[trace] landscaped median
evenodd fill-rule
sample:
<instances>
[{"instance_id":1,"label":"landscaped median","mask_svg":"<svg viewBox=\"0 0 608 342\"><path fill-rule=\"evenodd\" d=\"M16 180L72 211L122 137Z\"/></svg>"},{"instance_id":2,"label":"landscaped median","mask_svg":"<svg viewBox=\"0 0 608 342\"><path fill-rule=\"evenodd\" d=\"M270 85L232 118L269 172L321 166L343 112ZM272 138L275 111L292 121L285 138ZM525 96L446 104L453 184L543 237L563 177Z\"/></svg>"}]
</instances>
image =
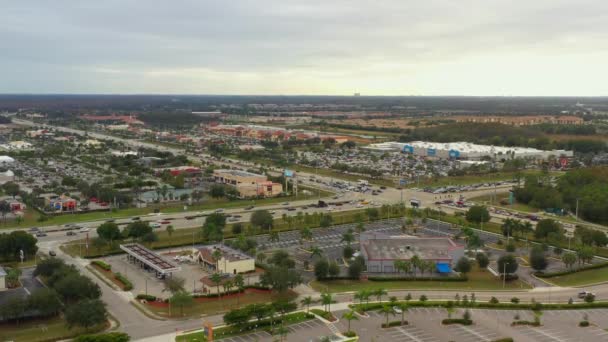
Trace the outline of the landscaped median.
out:
<instances>
[{"instance_id":1,"label":"landscaped median","mask_svg":"<svg viewBox=\"0 0 608 342\"><path fill-rule=\"evenodd\" d=\"M608 281L608 263L600 263L561 272L545 273L536 273L535 276L558 286L569 287L583 286L592 284L596 284Z\"/></svg>"},{"instance_id":2,"label":"landscaped median","mask_svg":"<svg viewBox=\"0 0 608 342\"><path fill-rule=\"evenodd\" d=\"M277 327L282 324L285 325L291 325L310 320L315 319L314 315L303 312L293 312L285 315L283 318L277 317L272 320L268 319L250 321L239 326L233 325L230 326L226 325L220 326L213 329L213 333L214 339L218 339L247 334L258 331L264 331L268 332L272 331L273 327ZM206 341L206 337L203 330L199 330L195 331L186 332L176 337L176 342L195 342Z\"/></svg>"},{"instance_id":3,"label":"landscaped median","mask_svg":"<svg viewBox=\"0 0 608 342\"><path fill-rule=\"evenodd\" d=\"M130 280L120 273L116 273L112 272L110 265L100 260L93 260L90 265L97 272L92 272L102 276L115 285L124 291L129 291L133 289L133 286Z\"/></svg>"}]
</instances>

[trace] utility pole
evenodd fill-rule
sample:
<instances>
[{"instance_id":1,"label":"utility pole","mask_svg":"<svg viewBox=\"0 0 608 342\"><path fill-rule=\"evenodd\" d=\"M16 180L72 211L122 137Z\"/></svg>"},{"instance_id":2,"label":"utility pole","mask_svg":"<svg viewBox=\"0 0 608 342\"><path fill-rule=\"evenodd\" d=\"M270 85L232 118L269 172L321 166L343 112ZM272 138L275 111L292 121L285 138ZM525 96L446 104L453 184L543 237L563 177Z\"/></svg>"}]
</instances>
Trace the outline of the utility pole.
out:
<instances>
[{"instance_id":1,"label":"utility pole","mask_svg":"<svg viewBox=\"0 0 608 342\"><path fill-rule=\"evenodd\" d=\"M579 216L579 198L577 198L576 201L576 214L575 212L576 219L578 222Z\"/></svg>"},{"instance_id":2,"label":"utility pole","mask_svg":"<svg viewBox=\"0 0 608 342\"><path fill-rule=\"evenodd\" d=\"M503 265L503 289L505 288L506 284L506 262L504 262Z\"/></svg>"}]
</instances>

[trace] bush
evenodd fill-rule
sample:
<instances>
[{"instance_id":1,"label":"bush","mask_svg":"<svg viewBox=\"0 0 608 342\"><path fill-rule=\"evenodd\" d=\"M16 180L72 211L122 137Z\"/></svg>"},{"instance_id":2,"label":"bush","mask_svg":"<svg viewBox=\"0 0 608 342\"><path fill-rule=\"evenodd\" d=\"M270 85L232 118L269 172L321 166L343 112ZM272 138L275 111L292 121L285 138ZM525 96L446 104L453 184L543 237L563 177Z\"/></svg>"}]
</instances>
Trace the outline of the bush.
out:
<instances>
[{"instance_id":1,"label":"bush","mask_svg":"<svg viewBox=\"0 0 608 342\"><path fill-rule=\"evenodd\" d=\"M593 303L595 300L595 295L594 295L590 293L589 293L584 297L584 301L587 303Z\"/></svg>"},{"instance_id":2,"label":"bush","mask_svg":"<svg viewBox=\"0 0 608 342\"><path fill-rule=\"evenodd\" d=\"M419 300L422 302L426 302L428 300L427 296L423 294L424 295L421 295Z\"/></svg>"},{"instance_id":3,"label":"bush","mask_svg":"<svg viewBox=\"0 0 608 342\"><path fill-rule=\"evenodd\" d=\"M455 318L453 319L446 319L442 320L442 324L445 325L455 324L468 325L472 325L473 321L469 319L459 319Z\"/></svg>"},{"instance_id":4,"label":"bush","mask_svg":"<svg viewBox=\"0 0 608 342\"><path fill-rule=\"evenodd\" d=\"M579 323L579 327L588 327L590 325L589 321L583 320L585 321L580 321Z\"/></svg>"},{"instance_id":5,"label":"bush","mask_svg":"<svg viewBox=\"0 0 608 342\"><path fill-rule=\"evenodd\" d=\"M125 291L129 291L133 289L133 286L131 282L124 276L120 273L115 273L115 278L123 284L123 290Z\"/></svg>"},{"instance_id":6,"label":"bush","mask_svg":"<svg viewBox=\"0 0 608 342\"><path fill-rule=\"evenodd\" d=\"M342 333L344 336L352 338L352 337L356 337L358 335L353 331L349 331Z\"/></svg>"},{"instance_id":7,"label":"bush","mask_svg":"<svg viewBox=\"0 0 608 342\"><path fill-rule=\"evenodd\" d=\"M491 341L492 342L514 342L513 338L503 338L499 339Z\"/></svg>"},{"instance_id":8,"label":"bush","mask_svg":"<svg viewBox=\"0 0 608 342\"><path fill-rule=\"evenodd\" d=\"M511 324L512 326L525 325L533 326L537 327L541 325L539 321L532 321L518 320L520 321L515 321Z\"/></svg>"},{"instance_id":9,"label":"bush","mask_svg":"<svg viewBox=\"0 0 608 342\"><path fill-rule=\"evenodd\" d=\"M495 297L491 297L490 301L488 302L491 304L498 304L499 302L499 300Z\"/></svg>"},{"instance_id":10,"label":"bush","mask_svg":"<svg viewBox=\"0 0 608 342\"><path fill-rule=\"evenodd\" d=\"M382 323L382 328L388 328L398 326L402 326L402 322L400 320L398 321L392 321L388 323L388 326L386 323ZM405 322L404 320L403 325L407 325L409 324L406 320Z\"/></svg>"},{"instance_id":11,"label":"bush","mask_svg":"<svg viewBox=\"0 0 608 342\"><path fill-rule=\"evenodd\" d=\"M510 303L518 304L520 302L519 298L516 297L512 297L510 301L512 302Z\"/></svg>"},{"instance_id":12,"label":"bush","mask_svg":"<svg viewBox=\"0 0 608 342\"><path fill-rule=\"evenodd\" d=\"M110 265L103 261L99 260L95 260L90 263L94 265L95 265L102 269L106 271L111 271L111 265Z\"/></svg>"},{"instance_id":13,"label":"bush","mask_svg":"<svg viewBox=\"0 0 608 342\"><path fill-rule=\"evenodd\" d=\"M128 334L119 332L112 332L108 333L89 335L83 335L79 336L72 341L76 342L127 342L130 340L130 336Z\"/></svg>"},{"instance_id":14,"label":"bush","mask_svg":"<svg viewBox=\"0 0 608 342\"><path fill-rule=\"evenodd\" d=\"M156 301L157 299L157 297L152 295L140 294L139 293L136 297L137 300L145 300L150 302L151 301Z\"/></svg>"}]
</instances>

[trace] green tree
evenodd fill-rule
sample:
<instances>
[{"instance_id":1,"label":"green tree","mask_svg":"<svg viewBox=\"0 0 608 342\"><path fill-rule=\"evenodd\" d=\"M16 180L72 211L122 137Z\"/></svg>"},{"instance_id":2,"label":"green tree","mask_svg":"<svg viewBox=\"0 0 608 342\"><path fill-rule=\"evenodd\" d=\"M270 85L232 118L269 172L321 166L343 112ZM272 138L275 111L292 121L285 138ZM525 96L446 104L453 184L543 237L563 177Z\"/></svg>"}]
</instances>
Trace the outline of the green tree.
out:
<instances>
[{"instance_id":1,"label":"green tree","mask_svg":"<svg viewBox=\"0 0 608 342\"><path fill-rule=\"evenodd\" d=\"M517 261L513 255L509 254L500 257L497 262L498 270L498 272L502 274L506 273L507 274L511 274L515 273L518 267L518 265Z\"/></svg>"},{"instance_id":2,"label":"green tree","mask_svg":"<svg viewBox=\"0 0 608 342\"><path fill-rule=\"evenodd\" d=\"M556 234L563 235L561 227L559 223L551 219L543 219L538 222L534 231L535 238L539 239L543 239L546 241L551 234Z\"/></svg>"},{"instance_id":3,"label":"green tree","mask_svg":"<svg viewBox=\"0 0 608 342\"><path fill-rule=\"evenodd\" d=\"M83 300L84 299L98 299L101 295L101 291L98 285L89 278L79 274L76 272L68 274L60 279L52 286L55 290L67 303L71 303Z\"/></svg>"},{"instance_id":4,"label":"green tree","mask_svg":"<svg viewBox=\"0 0 608 342\"><path fill-rule=\"evenodd\" d=\"M215 184L211 186L209 192L210 196L215 199L224 197L226 195L225 190L225 186L219 184Z\"/></svg>"},{"instance_id":5,"label":"green tree","mask_svg":"<svg viewBox=\"0 0 608 342\"><path fill-rule=\"evenodd\" d=\"M166 230L166 231L170 238L171 238L173 233L175 230L175 229L173 225L167 225Z\"/></svg>"},{"instance_id":6,"label":"green tree","mask_svg":"<svg viewBox=\"0 0 608 342\"><path fill-rule=\"evenodd\" d=\"M460 257L462 258L458 259L455 269L457 271L466 275L467 273L471 271L471 264L468 258L464 257Z\"/></svg>"},{"instance_id":7,"label":"green tree","mask_svg":"<svg viewBox=\"0 0 608 342\"><path fill-rule=\"evenodd\" d=\"M252 213L250 220L251 225L260 229L268 231L268 230L272 229L273 225L273 217L268 210L257 210Z\"/></svg>"},{"instance_id":8,"label":"green tree","mask_svg":"<svg viewBox=\"0 0 608 342\"><path fill-rule=\"evenodd\" d=\"M489 259L485 253L481 253L481 252L476 254L476 260L480 269L486 269L489 264Z\"/></svg>"},{"instance_id":9,"label":"green tree","mask_svg":"<svg viewBox=\"0 0 608 342\"><path fill-rule=\"evenodd\" d=\"M327 228L331 226L333 219L331 215L327 214L323 214L320 219L320 220L319 224L321 228Z\"/></svg>"},{"instance_id":10,"label":"green tree","mask_svg":"<svg viewBox=\"0 0 608 342\"><path fill-rule=\"evenodd\" d=\"M467 212L465 218L466 216L467 221L479 224L487 222L490 220L490 215L486 207L485 206L473 205L475 206L471 206Z\"/></svg>"},{"instance_id":11,"label":"green tree","mask_svg":"<svg viewBox=\"0 0 608 342\"><path fill-rule=\"evenodd\" d=\"M572 269L572 266L576 263L577 259L577 257L575 253L569 252L562 255L562 261L565 265L567 268Z\"/></svg>"},{"instance_id":12,"label":"green tree","mask_svg":"<svg viewBox=\"0 0 608 342\"><path fill-rule=\"evenodd\" d=\"M395 313L394 310L390 306L385 304L382 307L379 311L380 311L380 313L384 314L386 319L386 327L388 327L389 323L389 315L393 315L394 317Z\"/></svg>"},{"instance_id":13,"label":"green tree","mask_svg":"<svg viewBox=\"0 0 608 342\"><path fill-rule=\"evenodd\" d=\"M304 306L305 306L307 311L305 312L309 313L310 305L312 305L314 302L312 298L313 297L308 296L306 297L305 297L299 302Z\"/></svg>"},{"instance_id":14,"label":"green tree","mask_svg":"<svg viewBox=\"0 0 608 342\"><path fill-rule=\"evenodd\" d=\"M333 299L333 297L331 293L326 292L321 294L321 302L324 306L324 310L327 312L331 312L331 306Z\"/></svg>"},{"instance_id":15,"label":"green tree","mask_svg":"<svg viewBox=\"0 0 608 342\"><path fill-rule=\"evenodd\" d=\"M97 325L104 324L107 320L107 312L104 303L98 299L85 299L68 307L65 313L65 317L68 327L71 328L75 326L79 326L88 329Z\"/></svg>"},{"instance_id":16,"label":"green tree","mask_svg":"<svg viewBox=\"0 0 608 342\"><path fill-rule=\"evenodd\" d=\"M28 299L28 307L37 311L43 316L47 316L54 315L58 314L62 308L62 304L60 299L58 295L54 290L47 288L39 288L32 292Z\"/></svg>"},{"instance_id":17,"label":"green tree","mask_svg":"<svg viewBox=\"0 0 608 342\"><path fill-rule=\"evenodd\" d=\"M168 291L173 294L180 292L185 290L185 279L177 276L172 276L164 279L164 287L163 292Z\"/></svg>"},{"instance_id":18,"label":"green tree","mask_svg":"<svg viewBox=\"0 0 608 342\"><path fill-rule=\"evenodd\" d=\"M354 320L358 320L358 316L355 313L353 310L343 313L342 318L346 319L348 322L348 330L350 333L351 329L351 321Z\"/></svg>"},{"instance_id":19,"label":"green tree","mask_svg":"<svg viewBox=\"0 0 608 342\"><path fill-rule=\"evenodd\" d=\"M333 278L339 276L340 272L340 268L336 262L332 262L329 264L328 271L328 275Z\"/></svg>"},{"instance_id":20,"label":"green tree","mask_svg":"<svg viewBox=\"0 0 608 342\"><path fill-rule=\"evenodd\" d=\"M534 246L530 252L530 263L533 269L537 271L541 271L545 269L547 267L548 263L543 250L538 246Z\"/></svg>"},{"instance_id":21,"label":"green tree","mask_svg":"<svg viewBox=\"0 0 608 342\"><path fill-rule=\"evenodd\" d=\"M329 269L329 264L326 259L322 259L318 261L317 261L314 266L314 273L317 280L322 280L327 278L328 277Z\"/></svg>"},{"instance_id":22,"label":"green tree","mask_svg":"<svg viewBox=\"0 0 608 342\"><path fill-rule=\"evenodd\" d=\"M96 231L97 231L98 236L107 241L108 241L111 245L112 241L117 240L121 238L121 233L119 228L117 224L112 222L105 222L98 227Z\"/></svg>"}]
</instances>

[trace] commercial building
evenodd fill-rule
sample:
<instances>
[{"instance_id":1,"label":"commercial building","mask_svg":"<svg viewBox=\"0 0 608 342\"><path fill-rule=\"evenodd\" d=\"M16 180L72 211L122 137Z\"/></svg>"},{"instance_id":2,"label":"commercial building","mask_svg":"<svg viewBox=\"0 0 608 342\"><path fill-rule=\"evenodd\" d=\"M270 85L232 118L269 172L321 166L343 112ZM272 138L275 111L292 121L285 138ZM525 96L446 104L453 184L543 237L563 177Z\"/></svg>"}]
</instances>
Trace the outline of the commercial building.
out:
<instances>
[{"instance_id":1,"label":"commercial building","mask_svg":"<svg viewBox=\"0 0 608 342\"><path fill-rule=\"evenodd\" d=\"M395 273L394 261L410 261L415 255L422 260L435 262L438 273L449 273L459 258L464 256L464 246L457 244L449 238L437 237L392 236L380 233L363 233L360 238L360 246L361 254L365 260L368 273Z\"/></svg>"},{"instance_id":2,"label":"commercial building","mask_svg":"<svg viewBox=\"0 0 608 342\"><path fill-rule=\"evenodd\" d=\"M564 157L571 158L573 155L573 151L559 150L541 150L533 148L521 147L508 147L502 146L482 145L465 142L459 142L443 143L433 142L415 141L406 143L396 142L388 142L368 145L366 149L373 151L399 151L403 153L433 158L448 159L457 159L478 160L486 157L500 159L509 159L518 158L544 160L550 157Z\"/></svg>"},{"instance_id":3,"label":"commercial building","mask_svg":"<svg viewBox=\"0 0 608 342\"><path fill-rule=\"evenodd\" d=\"M491 116L481 115L479 116L454 116L450 118L460 123L496 123L515 126L526 126L542 124L574 125L581 125L585 123L582 117L570 116L553 116L543 115L521 116Z\"/></svg>"},{"instance_id":4,"label":"commercial building","mask_svg":"<svg viewBox=\"0 0 608 342\"><path fill-rule=\"evenodd\" d=\"M254 258L244 253L237 250L221 244L206 246L198 249L197 260L207 269L213 270L222 273L234 274L245 273L255 271L255 262ZM220 258L216 260L213 255L217 251L219 251Z\"/></svg>"},{"instance_id":5,"label":"commercial building","mask_svg":"<svg viewBox=\"0 0 608 342\"><path fill-rule=\"evenodd\" d=\"M239 193L239 196L244 198L251 197L271 197L279 195L283 192L282 184L269 181L266 176L245 171L225 169L219 169L214 171L213 176L216 182L228 185L234 186Z\"/></svg>"}]
</instances>

